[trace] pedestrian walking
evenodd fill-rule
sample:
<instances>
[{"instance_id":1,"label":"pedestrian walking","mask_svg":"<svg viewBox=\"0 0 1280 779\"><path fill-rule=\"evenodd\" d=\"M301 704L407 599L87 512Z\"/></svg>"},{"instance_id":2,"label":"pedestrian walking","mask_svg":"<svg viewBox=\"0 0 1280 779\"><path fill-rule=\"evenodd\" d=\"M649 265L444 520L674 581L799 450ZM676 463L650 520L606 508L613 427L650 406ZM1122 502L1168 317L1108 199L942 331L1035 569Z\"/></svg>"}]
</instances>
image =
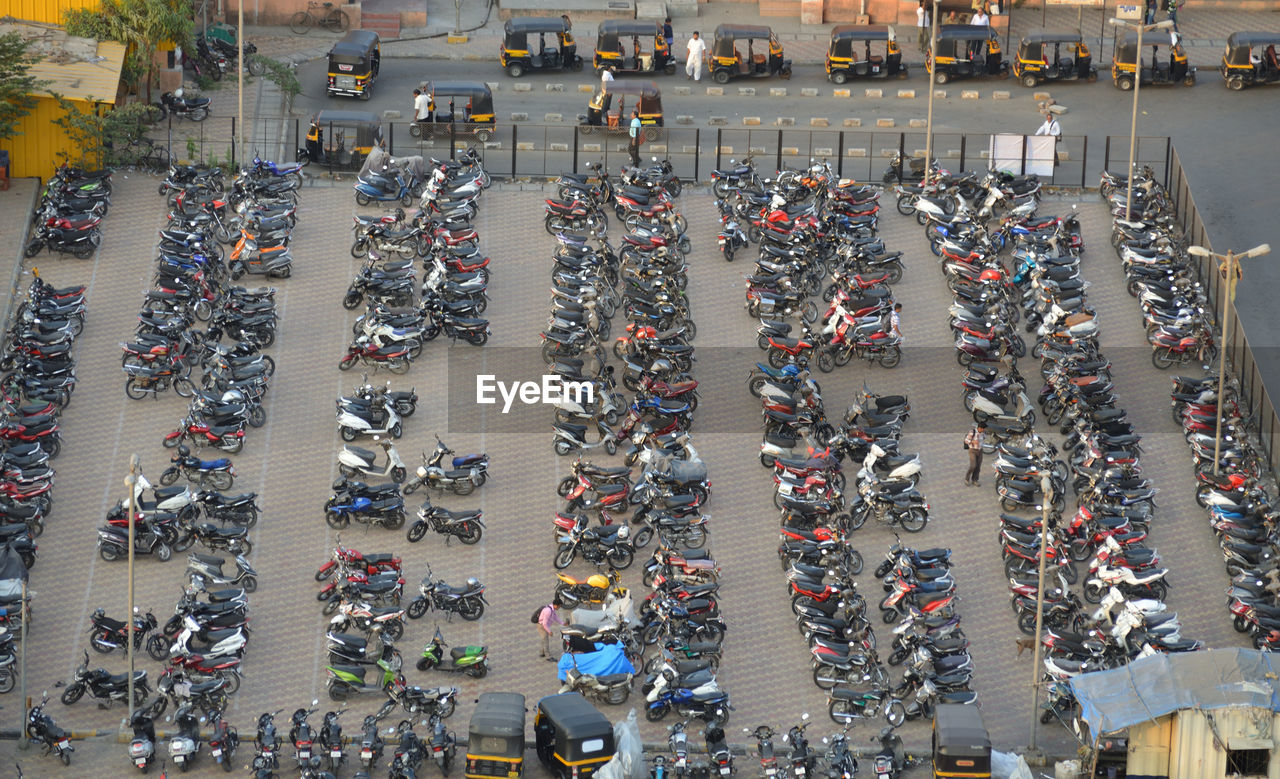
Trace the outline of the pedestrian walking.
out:
<instances>
[{"instance_id":1,"label":"pedestrian walking","mask_svg":"<svg viewBox=\"0 0 1280 779\"><path fill-rule=\"evenodd\" d=\"M1043 115L1045 119L1044 123L1039 127L1035 133L1038 136L1051 136L1057 139L1061 137L1061 126L1051 111L1045 111Z\"/></svg>"},{"instance_id":2,"label":"pedestrian walking","mask_svg":"<svg viewBox=\"0 0 1280 779\"><path fill-rule=\"evenodd\" d=\"M563 605L558 596L549 604L543 608L539 614L537 622L541 640L541 648L539 656L553 662L557 659L551 656L550 643L553 626L566 624L559 614L559 610Z\"/></svg>"},{"instance_id":3,"label":"pedestrian walking","mask_svg":"<svg viewBox=\"0 0 1280 779\"><path fill-rule=\"evenodd\" d=\"M701 39L699 31L694 31L690 40L687 44L686 72L687 78L697 81L701 80L703 61L706 50L706 43Z\"/></svg>"},{"instance_id":4,"label":"pedestrian walking","mask_svg":"<svg viewBox=\"0 0 1280 779\"><path fill-rule=\"evenodd\" d=\"M631 113L631 119L629 127L629 138L628 151L631 157L632 166L637 168L640 164L639 152L642 130L641 121L639 117L638 109L634 109Z\"/></svg>"},{"instance_id":5,"label":"pedestrian walking","mask_svg":"<svg viewBox=\"0 0 1280 779\"><path fill-rule=\"evenodd\" d=\"M1144 25L1149 25L1154 24L1157 5L1158 0L1145 0L1145 4Z\"/></svg>"},{"instance_id":6,"label":"pedestrian walking","mask_svg":"<svg viewBox=\"0 0 1280 779\"><path fill-rule=\"evenodd\" d=\"M977 423L975 427L969 431L964 440L964 448L969 454L969 467L965 474L964 481L966 485L980 486L980 470L983 458L983 444L985 439L986 423Z\"/></svg>"},{"instance_id":7,"label":"pedestrian walking","mask_svg":"<svg viewBox=\"0 0 1280 779\"><path fill-rule=\"evenodd\" d=\"M926 7L925 0L919 0L916 12L917 17L918 39L918 43L921 53L925 53L930 39L930 31L931 23L928 9Z\"/></svg>"},{"instance_id":8,"label":"pedestrian walking","mask_svg":"<svg viewBox=\"0 0 1280 779\"><path fill-rule=\"evenodd\" d=\"M434 105L431 96L420 89L414 89L414 113L415 121L420 122L428 122L432 121L432 115L434 111Z\"/></svg>"},{"instance_id":9,"label":"pedestrian walking","mask_svg":"<svg viewBox=\"0 0 1280 779\"><path fill-rule=\"evenodd\" d=\"M902 303L895 303L890 316L890 332L898 338L899 346L903 341L903 336L900 327L900 314L902 307Z\"/></svg>"},{"instance_id":10,"label":"pedestrian walking","mask_svg":"<svg viewBox=\"0 0 1280 779\"><path fill-rule=\"evenodd\" d=\"M612 97L611 89L615 79L614 74L616 71L616 67L611 65L603 70L601 74L601 91L603 98L603 104L602 111L607 113L611 107Z\"/></svg>"},{"instance_id":11,"label":"pedestrian walking","mask_svg":"<svg viewBox=\"0 0 1280 779\"><path fill-rule=\"evenodd\" d=\"M666 42L669 56L674 53L674 34L671 17L666 17L663 26L663 36Z\"/></svg>"},{"instance_id":12,"label":"pedestrian walking","mask_svg":"<svg viewBox=\"0 0 1280 779\"><path fill-rule=\"evenodd\" d=\"M1168 17L1173 23L1173 31L1179 32L1177 12L1186 0L1166 0L1166 10Z\"/></svg>"}]
</instances>

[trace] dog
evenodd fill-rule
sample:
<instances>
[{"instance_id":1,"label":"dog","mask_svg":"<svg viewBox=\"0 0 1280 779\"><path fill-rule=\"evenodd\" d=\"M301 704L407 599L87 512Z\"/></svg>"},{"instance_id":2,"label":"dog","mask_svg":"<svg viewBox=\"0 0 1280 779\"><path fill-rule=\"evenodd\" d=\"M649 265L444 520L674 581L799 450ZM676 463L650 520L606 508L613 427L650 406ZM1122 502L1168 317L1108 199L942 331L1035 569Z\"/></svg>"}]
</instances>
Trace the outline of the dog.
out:
<instances>
[{"instance_id":1,"label":"dog","mask_svg":"<svg viewBox=\"0 0 1280 779\"><path fill-rule=\"evenodd\" d=\"M1034 651L1036 643L1036 639L1032 638L1021 638L1016 640L1016 644L1018 649L1017 655L1021 656L1024 651Z\"/></svg>"}]
</instances>

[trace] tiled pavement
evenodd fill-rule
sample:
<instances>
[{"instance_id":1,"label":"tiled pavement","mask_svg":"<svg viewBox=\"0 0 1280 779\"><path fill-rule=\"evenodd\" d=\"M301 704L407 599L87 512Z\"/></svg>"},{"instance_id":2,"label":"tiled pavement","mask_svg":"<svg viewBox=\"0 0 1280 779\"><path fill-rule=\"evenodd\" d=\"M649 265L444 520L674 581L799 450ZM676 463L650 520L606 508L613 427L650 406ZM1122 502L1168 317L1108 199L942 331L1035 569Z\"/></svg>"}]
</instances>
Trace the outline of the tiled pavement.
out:
<instances>
[{"instance_id":1,"label":"tiled pavement","mask_svg":"<svg viewBox=\"0 0 1280 779\"><path fill-rule=\"evenodd\" d=\"M409 461L439 433L459 452L485 450L493 460L493 481L470 499L432 496L447 507L481 506L489 523L484 542L475 547L446 546L435 536L411 546L400 532L347 530L343 541L364 550L403 553L411 586L431 563L436 574L456 584L473 574L488 584L489 611L479 623L440 622L451 644L488 643L494 671L483 681L407 670L412 684L457 684L464 690L454 726L464 732L475 692L518 689L533 699L556 690L550 667L536 657L536 635L526 616L552 589L550 516L558 505L553 486L569 462L550 454L549 421L520 433L488 416L445 399L445 371L492 372L493 347L534 345L548 305L547 279L552 241L541 228L538 194L494 190L483 199L477 225L493 264L490 347L431 345L406 377L393 377L393 386L415 386L423 399L398 448ZM324 697L322 627L311 575L335 540L319 510L335 474L332 455L339 447L330 401L360 378L336 370L354 315L338 305L355 265L347 251L352 204L346 187L305 189L294 247L296 274L279 283L280 332L272 351L279 366L268 401L268 425L249 432L246 450L235 457L238 489L260 491L264 515L253 535L261 586L252 599L254 630L246 663L246 682L228 714L247 733L256 714ZM137 451L153 480L168 459L159 439L184 412L185 403L171 394L145 403L124 398L117 343L129 338L141 292L150 282L155 231L164 211L152 178L131 175L119 181L100 254L91 261L41 257L37 261L52 284L89 284L89 323L78 345L80 388L64 419L65 448L57 466L56 505L31 582L37 596L28 665L32 695L69 676L84 647L89 612L100 605L116 617L125 611L125 566L97 558L94 528L122 490L128 455ZM722 605L729 627L722 680L735 705L731 727L787 724L808 710L826 731L825 699L811 683L804 645L794 630L775 553L776 514L770 503L769 480L757 460L756 410L742 383L758 351L741 303L744 260L728 266L714 252L715 211L705 191L680 198L694 241L690 293L699 328L696 374L705 389L693 432L714 484L712 547L725 572ZM1030 656L1015 656L1016 625L1009 611L995 536L997 504L991 492L960 489L961 461L953 450L967 426L945 322L948 291L915 222L888 209L881 224L888 245L906 252L908 272L898 289L909 346L902 366L891 372L854 365L822 378L829 410L844 408L864 379L881 392L908 392L914 406L902 449L922 451L933 523L911 543L954 548L962 612L973 646L985 717L997 746L1028 742ZM1146 469L1161 491L1152 538L1172 570L1171 604L1182 616L1186 635L1220 646L1239 646L1220 597L1225 575L1203 513L1193 504L1185 445L1167 416L1167 378L1150 366L1134 301L1124 294L1104 210L1093 200L1080 204L1087 247L1082 269L1102 319L1106 352L1116 367L1117 389L1144 438ZM136 603L165 618L178 594L183 561L137 563ZM84 701L51 712L65 727L114 728L122 714ZM72 769L62 771L33 756L42 776L77 776L92 758L123 766L122 747L97 741L84 743ZM872 566L892 538L886 530L867 526L855 540ZM408 659L435 629L431 616L411 626L401 646ZM1056 754L1073 754L1072 738L1055 725L1041 730L1040 742ZM910 746L925 748L928 728L916 722L903 729ZM91 662L122 672L123 656L93 656ZM880 590L865 572L859 582L870 599ZM353 703L357 716L377 706L371 696ZM5 724L19 712L16 693L6 703ZM663 739L661 728L643 723L647 740ZM144 657L138 663L155 677L159 666ZM1050 200L1043 213L1070 207ZM638 564L624 578L638 586ZM590 573L580 561L571 572Z\"/></svg>"}]
</instances>

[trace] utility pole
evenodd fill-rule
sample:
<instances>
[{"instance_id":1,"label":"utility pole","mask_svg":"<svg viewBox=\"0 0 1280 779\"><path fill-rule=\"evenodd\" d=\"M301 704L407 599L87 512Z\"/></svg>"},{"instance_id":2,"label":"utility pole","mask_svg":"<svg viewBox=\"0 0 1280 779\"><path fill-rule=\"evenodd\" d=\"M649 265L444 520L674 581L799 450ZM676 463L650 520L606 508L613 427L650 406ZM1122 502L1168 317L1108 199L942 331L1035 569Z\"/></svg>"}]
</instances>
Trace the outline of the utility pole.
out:
<instances>
[{"instance_id":1,"label":"utility pole","mask_svg":"<svg viewBox=\"0 0 1280 779\"><path fill-rule=\"evenodd\" d=\"M924 173L922 183L924 187L928 186L930 177L932 154L932 125L934 98L934 84L937 65L936 56L938 25L939 0L932 0L930 48L927 55L933 72L929 73L928 100L926 128L926 148L924 166ZM909 158L901 163L909 167Z\"/></svg>"},{"instance_id":2,"label":"utility pole","mask_svg":"<svg viewBox=\"0 0 1280 779\"><path fill-rule=\"evenodd\" d=\"M237 44L240 48L237 58L238 104L237 114L238 118L237 136L238 140L234 163L238 163L239 159L244 155L244 130L245 126L244 107L244 71L247 64L247 58L244 52L245 45L243 7L244 0L237 0Z\"/></svg>"},{"instance_id":3,"label":"utility pole","mask_svg":"<svg viewBox=\"0 0 1280 779\"><path fill-rule=\"evenodd\" d=\"M135 492L140 464L140 457L135 453L130 457L129 473L124 480L128 493L128 566L127 607L126 616L128 624L126 650L128 662L129 718L131 722L135 707L135 689L133 681L135 664L134 641L135 628L134 613L134 593L135 525L137 508Z\"/></svg>"},{"instance_id":4,"label":"utility pole","mask_svg":"<svg viewBox=\"0 0 1280 779\"><path fill-rule=\"evenodd\" d=\"M1053 496L1053 488L1050 473L1041 473L1042 508L1040 541L1038 559L1038 578L1036 602L1035 641L1033 649L1033 671L1032 686L1033 692L1031 716L1030 749L1035 750L1037 736L1041 656L1046 562L1049 522Z\"/></svg>"}]
</instances>

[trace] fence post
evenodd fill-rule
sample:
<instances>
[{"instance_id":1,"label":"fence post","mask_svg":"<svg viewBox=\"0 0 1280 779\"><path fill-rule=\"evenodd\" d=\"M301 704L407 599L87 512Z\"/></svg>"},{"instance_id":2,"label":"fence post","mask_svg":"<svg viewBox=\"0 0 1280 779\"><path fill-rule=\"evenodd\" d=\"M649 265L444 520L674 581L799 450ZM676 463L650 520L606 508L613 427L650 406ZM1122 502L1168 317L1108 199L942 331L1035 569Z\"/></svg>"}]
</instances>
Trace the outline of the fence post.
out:
<instances>
[{"instance_id":1,"label":"fence post","mask_svg":"<svg viewBox=\"0 0 1280 779\"><path fill-rule=\"evenodd\" d=\"M1109 172L1111 168L1110 163L1110 155L1111 135L1105 136L1104 159L1104 170Z\"/></svg>"},{"instance_id":2,"label":"fence post","mask_svg":"<svg viewBox=\"0 0 1280 779\"><path fill-rule=\"evenodd\" d=\"M513 122L512 127L512 139L511 162L511 175L513 180L517 177L517 159L518 137L518 124Z\"/></svg>"},{"instance_id":3,"label":"fence post","mask_svg":"<svg viewBox=\"0 0 1280 779\"><path fill-rule=\"evenodd\" d=\"M455 160L456 134L456 122L451 118L449 127L450 129L450 160Z\"/></svg>"},{"instance_id":4,"label":"fence post","mask_svg":"<svg viewBox=\"0 0 1280 779\"><path fill-rule=\"evenodd\" d=\"M1164 184L1167 191L1170 178L1171 153L1172 153L1171 137L1167 136L1166 139L1165 166Z\"/></svg>"},{"instance_id":5,"label":"fence post","mask_svg":"<svg viewBox=\"0 0 1280 779\"><path fill-rule=\"evenodd\" d=\"M700 128L695 128L695 137L694 170L694 181L695 185L699 181L700 171Z\"/></svg>"},{"instance_id":6,"label":"fence post","mask_svg":"<svg viewBox=\"0 0 1280 779\"><path fill-rule=\"evenodd\" d=\"M573 138L572 161L572 171L576 173L578 170L579 158L578 160L579 144L579 140L578 125L575 124L573 128Z\"/></svg>"},{"instance_id":7,"label":"fence post","mask_svg":"<svg viewBox=\"0 0 1280 779\"><path fill-rule=\"evenodd\" d=\"M967 148L967 134L962 134L960 140L960 155L959 170L963 172L966 168Z\"/></svg>"},{"instance_id":8,"label":"fence post","mask_svg":"<svg viewBox=\"0 0 1280 779\"><path fill-rule=\"evenodd\" d=\"M387 153L392 156L394 156L394 132L395 122L388 122L387 147Z\"/></svg>"},{"instance_id":9,"label":"fence post","mask_svg":"<svg viewBox=\"0 0 1280 779\"><path fill-rule=\"evenodd\" d=\"M1085 135L1083 138L1081 181L1080 187L1083 189L1086 185L1086 181L1088 165L1088 144L1089 136Z\"/></svg>"},{"instance_id":10,"label":"fence post","mask_svg":"<svg viewBox=\"0 0 1280 779\"><path fill-rule=\"evenodd\" d=\"M843 164L845 147L844 142L845 131L839 130L837 137L837 178L844 179L843 170Z\"/></svg>"},{"instance_id":11,"label":"fence post","mask_svg":"<svg viewBox=\"0 0 1280 779\"><path fill-rule=\"evenodd\" d=\"M776 168L779 172L783 169L782 162L782 154L783 132L780 128L777 132L777 141ZM748 149L750 149L751 143L750 144L751 134L748 130Z\"/></svg>"},{"instance_id":12,"label":"fence post","mask_svg":"<svg viewBox=\"0 0 1280 779\"><path fill-rule=\"evenodd\" d=\"M722 143L722 129L718 128L716 132L715 167L717 170L722 169L721 153Z\"/></svg>"},{"instance_id":13,"label":"fence post","mask_svg":"<svg viewBox=\"0 0 1280 779\"><path fill-rule=\"evenodd\" d=\"M1027 136L1023 135L1022 137L1021 152L1020 175L1025 175L1027 144Z\"/></svg>"}]
</instances>

